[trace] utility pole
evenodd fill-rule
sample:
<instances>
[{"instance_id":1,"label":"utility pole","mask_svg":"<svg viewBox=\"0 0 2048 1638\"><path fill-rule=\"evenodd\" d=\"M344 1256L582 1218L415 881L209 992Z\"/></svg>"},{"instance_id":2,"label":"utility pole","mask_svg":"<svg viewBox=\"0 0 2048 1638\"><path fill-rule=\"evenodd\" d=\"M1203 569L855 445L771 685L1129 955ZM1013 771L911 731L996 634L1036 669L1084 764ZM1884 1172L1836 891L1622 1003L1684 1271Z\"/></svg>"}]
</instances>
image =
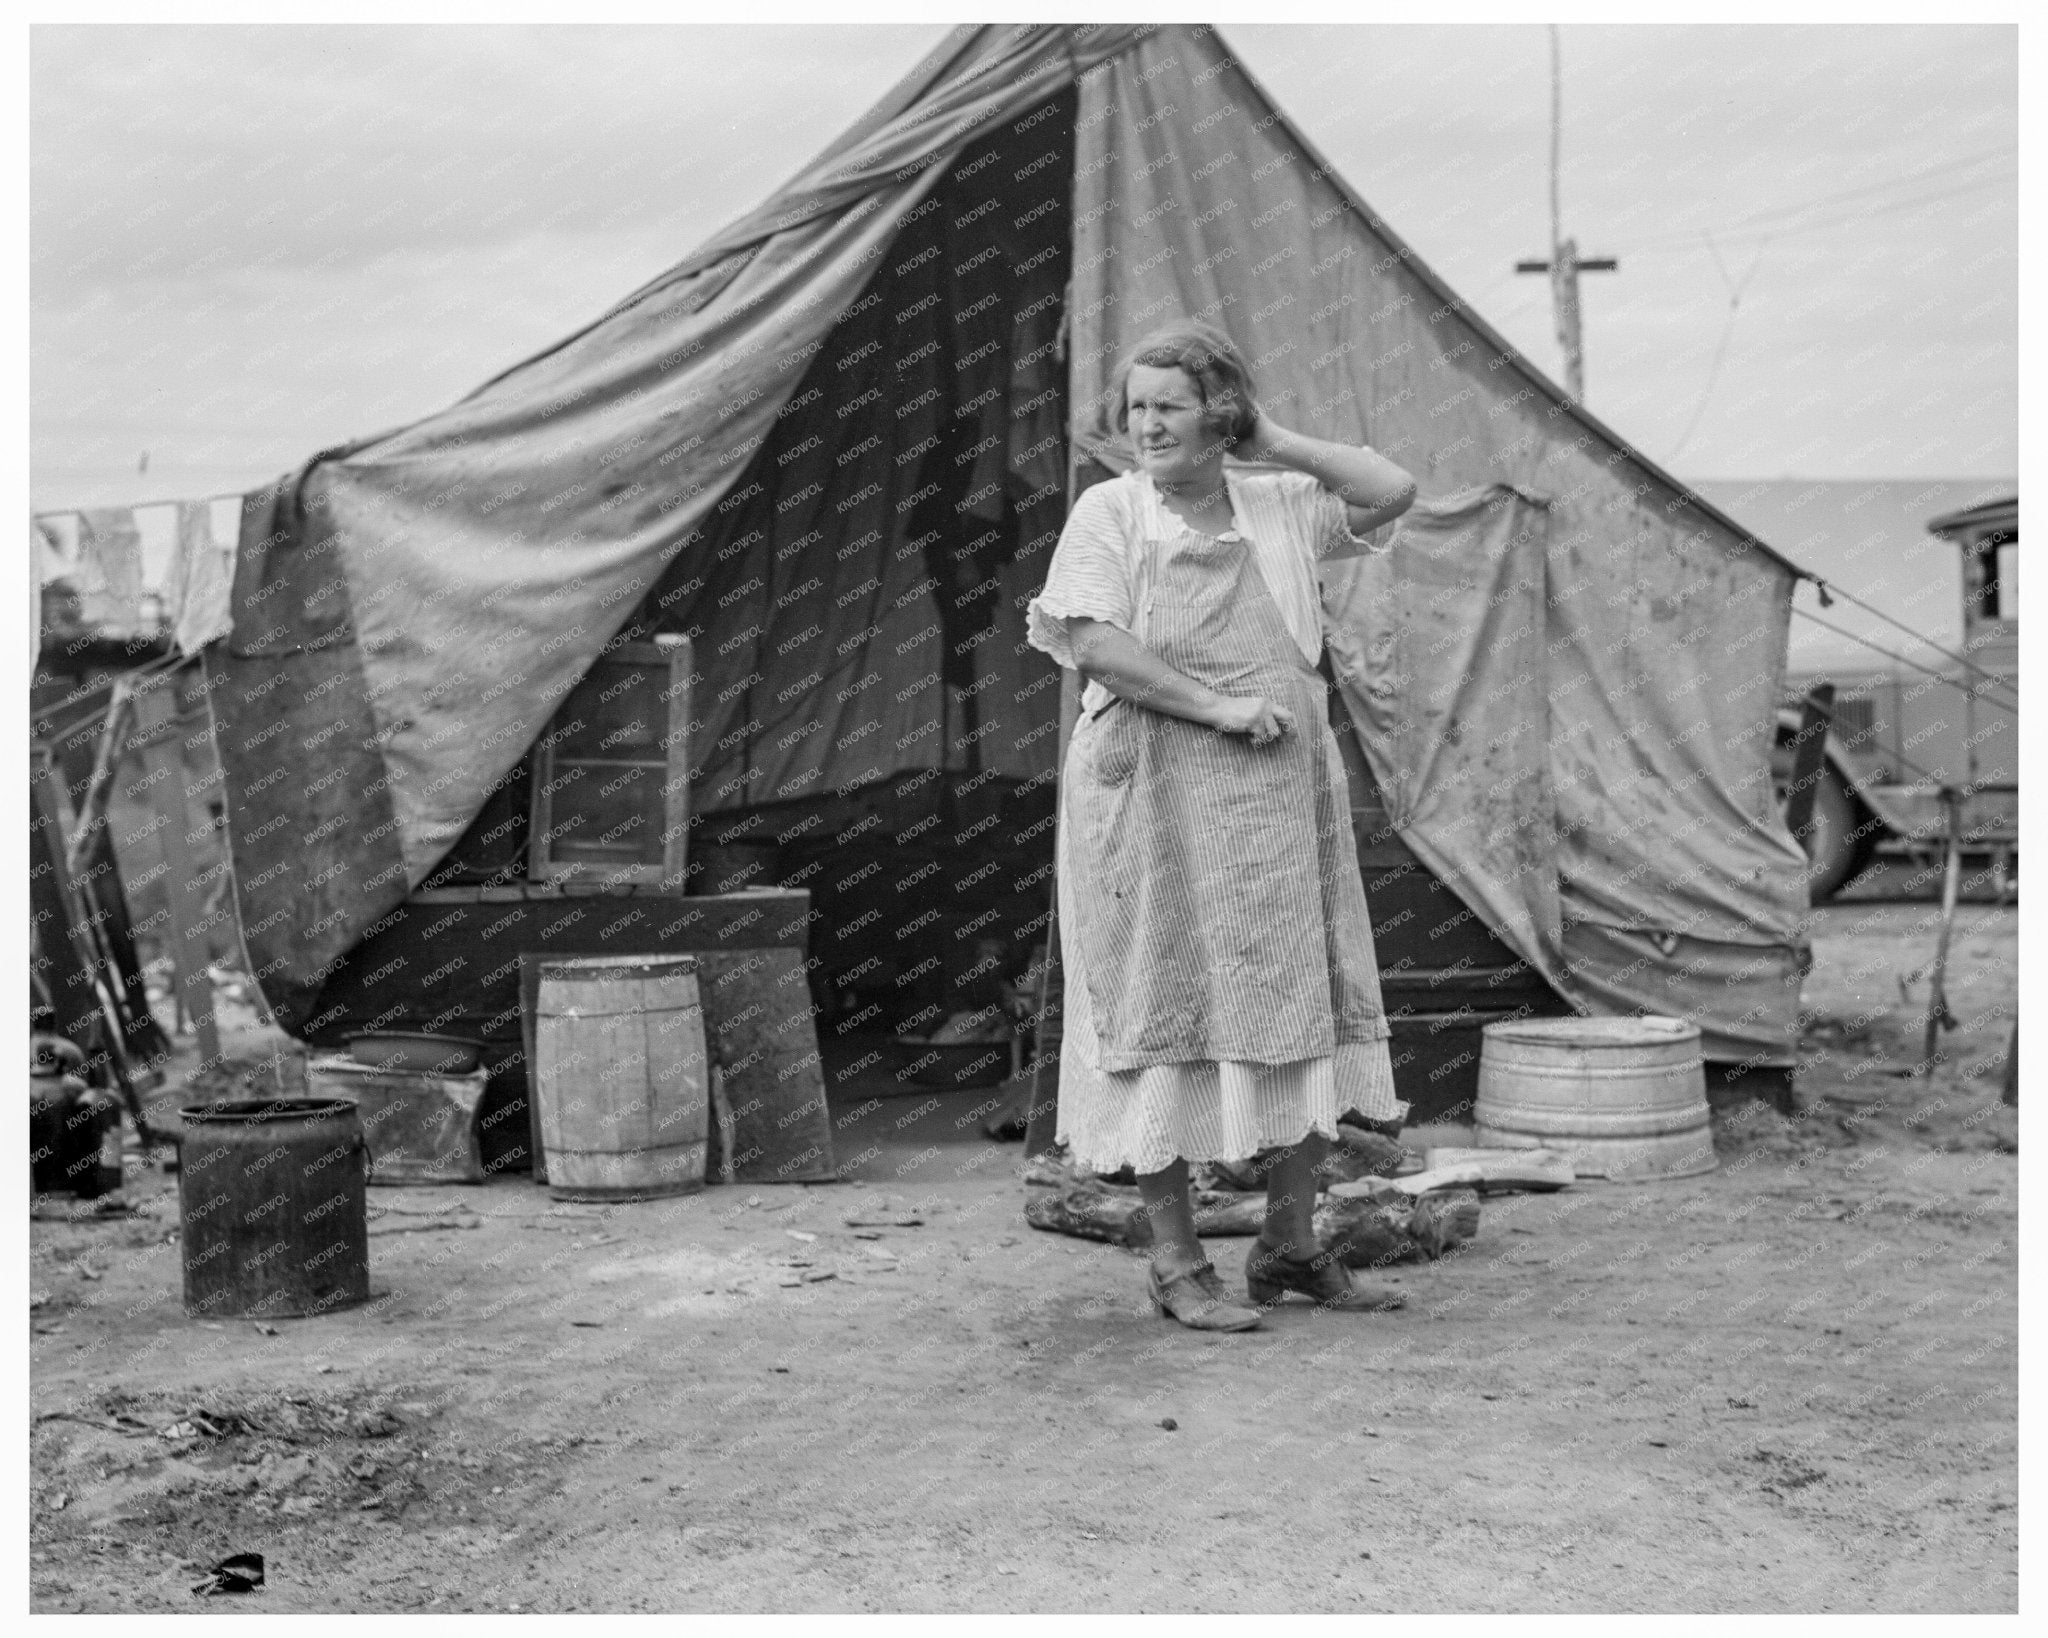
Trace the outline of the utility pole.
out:
<instances>
[{"instance_id":1,"label":"utility pole","mask_svg":"<svg viewBox=\"0 0 2048 1638\"><path fill-rule=\"evenodd\" d=\"M1619 270L1616 258L1580 258L1575 240L1563 237L1560 198L1562 100L1560 39L1557 25L1550 26L1552 81L1552 127L1550 161L1551 257L1546 260L1529 259L1516 262L1517 273L1548 273L1551 285L1557 338L1564 359L1567 391L1574 400L1584 400L1584 369L1578 281L1580 272Z\"/></svg>"}]
</instances>

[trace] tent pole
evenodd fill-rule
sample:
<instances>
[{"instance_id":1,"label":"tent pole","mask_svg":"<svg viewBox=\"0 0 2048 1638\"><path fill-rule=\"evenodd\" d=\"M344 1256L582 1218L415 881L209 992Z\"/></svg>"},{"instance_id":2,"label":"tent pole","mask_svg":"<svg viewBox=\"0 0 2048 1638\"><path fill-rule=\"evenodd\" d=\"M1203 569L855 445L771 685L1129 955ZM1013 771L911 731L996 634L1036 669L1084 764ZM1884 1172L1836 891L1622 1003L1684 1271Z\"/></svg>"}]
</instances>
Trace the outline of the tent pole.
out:
<instances>
[{"instance_id":1,"label":"tent pole","mask_svg":"<svg viewBox=\"0 0 2048 1638\"><path fill-rule=\"evenodd\" d=\"M1058 1110L1057 1075L1063 1041L1062 1008L1063 977L1059 955L1060 930L1057 917L1058 877L1055 865L1047 926L1046 959L1042 982L1025 1143L1026 1158L1045 1153L1055 1147ZM1080 714L1081 678L1076 670L1061 668L1060 725L1056 747L1056 813L1063 809L1063 775L1067 748ZM1055 855L1057 859L1058 835L1056 818Z\"/></svg>"},{"instance_id":2,"label":"tent pole","mask_svg":"<svg viewBox=\"0 0 2048 1638\"><path fill-rule=\"evenodd\" d=\"M1027 1159L1046 1153L1056 1146L1058 1107L1057 1080L1059 1055L1063 1033L1059 1014L1063 976L1058 972L1057 890L1055 886L1053 907L1047 922L1046 960L1043 966L1035 1032L1036 1049L1031 1072L1031 1085L1025 1113L1026 1125L1024 1152Z\"/></svg>"}]
</instances>

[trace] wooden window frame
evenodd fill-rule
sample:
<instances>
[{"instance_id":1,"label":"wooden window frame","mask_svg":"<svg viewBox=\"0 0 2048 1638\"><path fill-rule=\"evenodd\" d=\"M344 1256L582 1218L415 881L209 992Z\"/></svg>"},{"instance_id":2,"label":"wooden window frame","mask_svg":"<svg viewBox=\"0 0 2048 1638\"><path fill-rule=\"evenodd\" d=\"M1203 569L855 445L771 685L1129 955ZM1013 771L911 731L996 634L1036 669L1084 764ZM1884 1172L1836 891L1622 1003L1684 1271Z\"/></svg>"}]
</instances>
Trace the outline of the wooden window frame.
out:
<instances>
[{"instance_id":1,"label":"wooden window frame","mask_svg":"<svg viewBox=\"0 0 2048 1638\"><path fill-rule=\"evenodd\" d=\"M559 766L574 766L589 759L559 756L555 726L571 708L584 683L571 690L534 746L528 848L529 880L552 890L574 885L583 888L649 887L682 892L687 866L690 803L688 731L694 652L688 636L661 633L652 642L633 642L610 647L593 662L592 670L607 662L667 667L667 718L663 736L663 854L662 863L612 864L555 858L550 845L554 814L551 788ZM658 765L651 756L644 765Z\"/></svg>"}]
</instances>

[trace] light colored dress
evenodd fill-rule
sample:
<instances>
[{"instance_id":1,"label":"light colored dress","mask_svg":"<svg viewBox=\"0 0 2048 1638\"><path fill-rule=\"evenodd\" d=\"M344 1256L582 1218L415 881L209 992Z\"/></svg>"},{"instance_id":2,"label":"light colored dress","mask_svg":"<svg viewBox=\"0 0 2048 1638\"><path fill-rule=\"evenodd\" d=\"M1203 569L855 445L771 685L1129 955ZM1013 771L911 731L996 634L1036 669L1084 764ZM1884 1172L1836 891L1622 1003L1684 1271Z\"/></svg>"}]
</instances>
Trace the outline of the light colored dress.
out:
<instances>
[{"instance_id":1,"label":"light colored dress","mask_svg":"<svg viewBox=\"0 0 2048 1638\"><path fill-rule=\"evenodd\" d=\"M1028 617L1030 640L1065 666L1074 663L1066 622L1084 616L1121 627L1180 672L1230 695L1262 695L1293 710L1296 731L1265 747L1123 701L1091 681L1063 769L1057 872L1065 1003L1058 1132L1077 1162L1097 1171L1156 1171L1176 1160L1238 1160L1334 1127L1346 1109L1384 1120L1397 1112L1378 975L1349 820L1346 782L1316 662L1323 646L1315 561L1350 535L1343 503L1304 474L1225 471L1236 527L1217 538L1197 533L1166 508L1143 473L1094 486L1076 504Z\"/></svg>"}]
</instances>

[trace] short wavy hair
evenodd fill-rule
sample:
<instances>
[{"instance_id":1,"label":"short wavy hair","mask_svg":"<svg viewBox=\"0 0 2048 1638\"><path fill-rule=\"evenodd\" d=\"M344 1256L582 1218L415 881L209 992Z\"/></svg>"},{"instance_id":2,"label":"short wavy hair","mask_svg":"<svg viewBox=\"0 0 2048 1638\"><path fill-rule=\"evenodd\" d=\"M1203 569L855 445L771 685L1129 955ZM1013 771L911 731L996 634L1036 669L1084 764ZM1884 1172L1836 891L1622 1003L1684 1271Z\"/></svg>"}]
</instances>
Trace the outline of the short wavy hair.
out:
<instances>
[{"instance_id":1,"label":"short wavy hair","mask_svg":"<svg viewBox=\"0 0 2048 1638\"><path fill-rule=\"evenodd\" d=\"M1193 381L1203 407L1203 421L1225 435L1228 446L1237 444L1254 426L1254 398L1249 368L1230 337L1211 326L1184 320L1154 330L1134 345L1117 368L1108 410L1116 431L1129 433L1128 382L1134 367L1179 368Z\"/></svg>"}]
</instances>

